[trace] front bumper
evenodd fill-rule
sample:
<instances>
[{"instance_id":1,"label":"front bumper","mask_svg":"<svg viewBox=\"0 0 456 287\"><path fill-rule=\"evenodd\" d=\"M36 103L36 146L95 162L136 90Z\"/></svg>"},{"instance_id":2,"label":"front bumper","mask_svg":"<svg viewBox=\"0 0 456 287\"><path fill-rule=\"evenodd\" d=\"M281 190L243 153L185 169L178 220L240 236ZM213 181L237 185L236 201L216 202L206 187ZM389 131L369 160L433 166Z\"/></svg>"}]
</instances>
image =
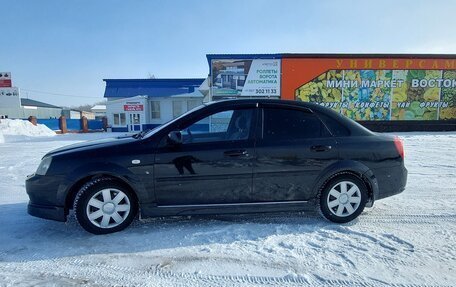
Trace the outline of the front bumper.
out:
<instances>
[{"instance_id":1,"label":"front bumper","mask_svg":"<svg viewBox=\"0 0 456 287\"><path fill-rule=\"evenodd\" d=\"M27 211L30 215L41 218L47 219L64 222L66 221L66 216L65 209L62 207L54 206L40 205L29 202Z\"/></svg>"},{"instance_id":2,"label":"front bumper","mask_svg":"<svg viewBox=\"0 0 456 287\"><path fill-rule=\"evenodd\" d=\"M59 188L61 185L62 177L58 176L47 176L33 174L28 176L25 183L27 193L29 197L28 212L30 215L42 218L60 221L66 221L66 211L64 207L64 199L59 194Z\"/></svg>"}]
</instances>

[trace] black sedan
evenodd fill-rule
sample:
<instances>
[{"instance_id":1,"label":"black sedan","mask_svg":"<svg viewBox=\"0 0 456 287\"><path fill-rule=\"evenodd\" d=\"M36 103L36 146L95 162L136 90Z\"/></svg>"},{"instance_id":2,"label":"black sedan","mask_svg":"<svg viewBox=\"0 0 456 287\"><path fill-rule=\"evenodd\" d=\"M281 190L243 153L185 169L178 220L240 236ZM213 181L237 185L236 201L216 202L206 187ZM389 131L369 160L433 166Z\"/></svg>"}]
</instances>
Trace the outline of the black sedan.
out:
<instances>
[{"instance_id":1,"label":"black sedan","mask_svg":"<svg viewBox=\"0 0 456 287\"><path fill-rule=\"evenodd\" d=\"M140 212L140 217L208 214L295 211L308 209L309 204L317 206L326 219L339 223L349 222L358 216L366 206L371 207L375 201L401 192L405 188L407 176L402 142L396 137L373 133L351 120L329 109L310 103L276 100L250 99L219 101L203 105L155 129L128 137L87 142L57 149L45 155L35 174L29 176L26 181L26 188L30 199L28 210L30 215L65 222L71 208L83 228L94 234L104 234L119 231L127 227Z\"/></svg>"}]
</instances>

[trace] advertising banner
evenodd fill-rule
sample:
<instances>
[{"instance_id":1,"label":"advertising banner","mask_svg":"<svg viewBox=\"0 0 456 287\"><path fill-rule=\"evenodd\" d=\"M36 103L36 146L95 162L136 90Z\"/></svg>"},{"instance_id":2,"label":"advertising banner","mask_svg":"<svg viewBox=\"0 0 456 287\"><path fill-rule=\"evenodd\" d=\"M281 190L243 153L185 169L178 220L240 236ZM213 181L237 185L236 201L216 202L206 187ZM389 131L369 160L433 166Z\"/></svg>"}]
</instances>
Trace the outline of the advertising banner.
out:
<instances>
[{"instance_id":1,"label":"advertising banner","mask_svg":"<svg viewBox=\"0 0 456 287\"><path fill-rule=\"evenodd\" d=\"M12 87L11 73L7 72L0 72L0 88L3 87Z\"/></svg>"},{"instance_id":2,"label":"advertising banner","mask_svg":"<svg viewBox=\"0 0 456 287\"><path fill-rule=\"evenodd\" d=\"M256 97L260 96L271 97L280 97L280 81L281 77L280 64L280 60L276 59L263 59L227 60L212 60L211 64L212 70L212 96L230 96L237 97L241 96Z\"/></svg>"},{"instance_id":3,"label":"advertising banner","mask_svg":"<svg viewBox=\"0 0 456 287\"><path fill-rule=\"evenodd\" d=\"M282 98L293 99L316 103L333 109L338 112L355 120L435 120L456 119L456 60L436 59L283 59Z\"/></svg>"},{"instance_id":4,"label":"advertising banner","mask_svg":"<svg viewBox=\"0 0 456 287\"><path fill-rule=\"evenodd\" d=\"M128 105L124 105L124 111L143 111L144 107L142 104L126 104Z\"/></svg>"}]
</instances>

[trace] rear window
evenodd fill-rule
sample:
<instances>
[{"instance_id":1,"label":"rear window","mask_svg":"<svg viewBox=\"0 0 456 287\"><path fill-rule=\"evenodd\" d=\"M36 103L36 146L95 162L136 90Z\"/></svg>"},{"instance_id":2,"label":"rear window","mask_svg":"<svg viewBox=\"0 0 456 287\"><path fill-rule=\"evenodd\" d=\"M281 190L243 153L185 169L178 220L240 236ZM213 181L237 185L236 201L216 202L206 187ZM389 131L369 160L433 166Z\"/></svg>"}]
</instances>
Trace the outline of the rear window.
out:
<instances>
[{"instance_id":1,"label":"rear window","mask_svg":"<svg viewBox=\"0 0 456 287\"><path fill-rule=\"evenodd\" d=\"M288 109L283 109L265 108L263 116L264 129L263 130L263 139L266 141L272 142L288 140L299 140L323 137L327 135L326 129L318 118L312 113L300 110Z\"/></svg>"}]
</instances>

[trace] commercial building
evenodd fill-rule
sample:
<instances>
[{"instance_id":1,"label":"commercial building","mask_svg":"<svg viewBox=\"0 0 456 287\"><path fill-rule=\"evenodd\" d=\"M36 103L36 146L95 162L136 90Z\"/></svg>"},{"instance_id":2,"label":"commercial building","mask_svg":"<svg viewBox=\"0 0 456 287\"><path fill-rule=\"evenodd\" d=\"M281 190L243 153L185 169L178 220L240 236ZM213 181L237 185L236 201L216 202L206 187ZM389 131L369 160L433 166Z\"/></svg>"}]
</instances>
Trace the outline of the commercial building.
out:
<instances>
[{"instance_id":1,"label":"commercial building","mask_svg":"<svg viewBox=\"0 0 456 287\"><path fill-rule=\"evenodd\" d=\"M0 99L3 102L0 102L0 118L13 118L25 119L31 116L41 119L45 119L56 118L60 117L62 113L62 108L57 106L42 102L30 99L20 98L17 96L12 96L8 100L5 96L6 100Z\"/></svg>"},{"instance_id":2,"label":"commercial building","mask_svg":"<svg viewBox=\"0 0 456 287\"><path fill-rule=\"evenodd\" d=\"M20 98L20 90L12 85L12 80L11 73L7 72L0 72L0 118L20 118L24 119L30 116L34 116L39 119L47 119L60 117L62 112L62 108L57 106L27 98Z\"/></svg>"},{"instance_id":3,"label":"commercial building","mask_svg":"<svg viewBox=\"0 0 456 287\"><path fill-rule=\"evenodd\" d=\"M32 115L38 119L46 119L55 118L55 119L60 117L62 113L62 108L57 106L34 100L30 99L20 98L22 115L18 118L27 118Z\"/></svg>"},{"instance_id":4,"label":"commercial building","mask_svg":"<svg viewBox=\"0 0 456 287\"><path fill-rule=\"evenodd\" d=\"M81 119L81 112L80 110L70 109L62 109L61 115L65 117L67 119Z\"/></svg>"},{"instance_id":5,"label":"commercial building","mask_svg":"<svg viewBox=\"0 0 456 287\"><path fill-rule=\"evenodd\" d=\"M19 96L19 89L16 87L12 86L11 72L0 72L0 118L16 118L21 116L22 114L21 104Z\"/></svg>"},{"instance_id":6,"label":"commercial building","mask_svg":"<svg viewBox=\"0 0 456 287\"><path fill-rule=\"evenodd\" d=\"M456 55L350 54L211 54L206 55L209 66L209 74L207 79L106 80L106 96L110 102L115 98L119 103L116 107L113 102L107 105L108 122L124 130L139 130L139 128L126 127L131 123L139 123L145 129L165 122L188 109L183 103L194 97L206 101L228 98L244 98L261 97L312 102L328 107L341 114L359 122L372 129L380 131L431 130L456 130ZM192 92L185 90L178 93L171 90L187 81L193 81ZM175 102L180 96L185 98L182 103ZM113 109L118 116L113 117ZM170 92L161 92L170 88Z\"/></svg>"},{"instance_id":7,"label":"commercial building","mask_svg":"<svg viewBox=\"0 0 456 287\"><path fill-rule=\"evenodd\" d=\"M113 131L139 131L152 128L162 124L174 118L199 105L203 102L204 95L199 89L205 79L105 79L106 84L106 88L104 96L107 100L106 107L106 115L108 120L108 124Z\"/></svg>"},{"instance_id":8,"label":"commercial building","mask_svg":"<svg viewBox=\"0 0 456 287\"><path fill-rule=\"evenodd\" d=\"M106 105L96 105L91 108L92 113L94 113L95 119L101 119L106 116Z\"/></svg>"}]
</instances>

